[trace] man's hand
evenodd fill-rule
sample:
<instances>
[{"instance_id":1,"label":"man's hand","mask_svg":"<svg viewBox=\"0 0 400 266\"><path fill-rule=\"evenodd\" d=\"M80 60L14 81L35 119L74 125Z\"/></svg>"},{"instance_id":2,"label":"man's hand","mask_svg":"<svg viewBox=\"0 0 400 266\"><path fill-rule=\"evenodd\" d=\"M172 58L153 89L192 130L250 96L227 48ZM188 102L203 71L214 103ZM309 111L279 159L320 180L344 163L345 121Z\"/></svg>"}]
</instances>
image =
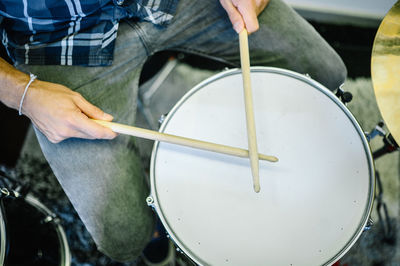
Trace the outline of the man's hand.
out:
<instances>
[{"instance_id":1,"label":"man's hand","mask_svg":"<svg viewBox=\"0 0 400 266\"><path fill-rule=\"evenodd\" d=\"M58 84L35 80L29 88L24 101L22 111L51 142L56 143L72 137L90 139L112 139L118 135L110 129L102 126L90 120L89 118L110 121L114 118L110 115L105 113L101 110L84 99L79 93L75 92L64 86Z\"/></svg>"},{"instance_id":2,"label":"man's hand","mask_svg":"<svg viewBox=\"0 0 400 266\"><path fill-rule=\"evenodd\" d=\"M62 85L38 80L34 80L30 85L25 96L22 106L22 113L29 117L36 126L51 142L56 143L68 138L73 137L91 139L111 139L117 136L111 129L101 126L88 118L110 121L113 119L111 115L105 113L87 101L79 94ZM8 107L18 110L21 98L25 87L29 81L29 75L17 70L3 59L0 57L0 101Z\"/></svg>"},{"instance_id":3,"label":"man's hand","mask_svg":"<svg viewBox=\"0 0 400 266\"><path fill-rule=\"evenodd\" d=\"M254 32L258 30L259 26L257 17L264 9L267 5L270 0L220 0L221 5L225 9L228 14L230 20L236 32L239 33L245 28L246 28L249 34Z\"/></svg>"}]
</instances>

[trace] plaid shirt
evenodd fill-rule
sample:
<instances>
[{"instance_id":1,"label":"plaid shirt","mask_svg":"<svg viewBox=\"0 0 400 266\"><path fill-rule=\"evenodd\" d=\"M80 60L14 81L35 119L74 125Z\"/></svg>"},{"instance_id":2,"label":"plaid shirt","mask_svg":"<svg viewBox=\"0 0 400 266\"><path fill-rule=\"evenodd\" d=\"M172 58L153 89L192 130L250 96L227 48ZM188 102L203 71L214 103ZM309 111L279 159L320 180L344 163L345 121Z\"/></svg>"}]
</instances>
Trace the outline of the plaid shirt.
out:
<instances>
[{"instance_id":1,"label":"plaid shirt","mask_svg":"<svg viewBox=\"0 0 400 266\"><path fill-rule=\"evenodd\" d=\"M157 25L166 25L172 18L179 0L50 0L0 0L0 38L10 58L17 64L75 65L94 66L103 66L112 64L114 46L120 19L135 18L151 22Z\"/></svg>"}]
</instances>

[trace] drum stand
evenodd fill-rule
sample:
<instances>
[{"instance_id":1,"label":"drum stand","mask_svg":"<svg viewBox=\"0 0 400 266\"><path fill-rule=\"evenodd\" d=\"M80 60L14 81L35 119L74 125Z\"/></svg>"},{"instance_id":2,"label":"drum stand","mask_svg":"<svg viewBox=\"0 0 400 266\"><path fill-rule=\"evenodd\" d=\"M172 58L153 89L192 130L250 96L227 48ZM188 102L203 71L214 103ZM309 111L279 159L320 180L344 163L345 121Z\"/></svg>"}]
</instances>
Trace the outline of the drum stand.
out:
<instances>
[{"instance_id":1,"label":"drum stand","mask_svg":"<svg viewBox=\"0 0 400 266\"><path fill-rule=\"evenodd\" d=\"M0 168L0 266L5 262L9 262L13 265L33 265L30 263L35 263L35 265L50 265L69 266L71 263L70 253L66 235L61 225L61 221L56 214L52 212L44 205L35 198L30 191L30 186L29 182L22 182L12 177ZM40 225L40 228L34 228L39 232L46 232L46 235L39 235L45 240L42 242L49 246L35 246L26 245L20 241L20 243L16 244L19 237L14 222L19 220L23 221L24 217L23 214L30 219L39 219L33 223L29 223L29 226ZM8 211L13 210L11 213L11 220L10 224L14 225L14 229L8 228L7 223L7 218L10 218L9 212L6 211L8 205ZM15 207L20 205L24 201L24 209L17 209L19 213L17 213ZM27 224L22 223L24 232L27 233L26 229L30 230L33 228L25 228ZM15 204L10 206L5 203L11 199ZM54 247L47 244L49 240L54 241ZM28 254L25 258L20 258L23 251ZM55 253L52 249L58 247L59 254ZM10 240L13 236L18 238ZM8 256L12 262L7 260ZM31 239L25 242L30 243ZM25 236L29 238L30 234ZM27 210L31 211L27 214ZM28 252L25 248L29 248ZM41 241L35 243L37 244Z\"/></svg>"},{"instance_id":2,"label":"drum stand","mask_svg":"<svg viewBox=\"0 0 400 266\"><path fill-rule=\"evenodd\" d=\"M5 173L4 171L0 170L0 202L2 205L3 199L8 198L19 198L25 195L28 188L27 186L22 184L16 180Z\"/></svg>"},{"instance_id":3,"label":"drum stand","mask_svg":"<svg viewBox=\"0 0 400 266\"><path fill-rule=\"evenodd\" d=\"M383 192L384 194L382 183L379 172L375 169L376 183L375 198L378 217L383 233L383 240L387 243L393 245L395 242L395 235L389 214L387 206L383 199ZM374 161L384 155L391 153L400 149L398 145L391 134L387 134L383 128L385 123L381 120L371 132L365 132L366 137L368 142L377 136L383 137L383 146L377 150L372 153ZM342 87L339 87L335 94L345 105L351 101L353 97L350 92L343 91ZM366 226L366 230L368 230L372 224L372 219L371 224Z\"/></svg>"},{"instance_id":4,"label":"drum stand","mask_svg":"<svg viewBox=\"0 0 400 266\"><path fill-rule=\"evenodd\" d=\"M142 91L140 87L137 101L139 111L141 112L144 118L150 129L154 130L158 130L159 126L155 120L152 112L150 107L152 98L157 92L161 87L164 82L175 68L178 65L179 61L183 59L183 54L178 54L177 58L173 57L169 58L166 64L161 68L159 72L155 74L153 78L149 82L150 84L146 90Z\"/></svg>"},{"instance_id":5,"label":"drum stand","mask_svg":"<svg viewBox=\"0 0 400 266\"><path fill-rule=\"evenodd\" d=\"M375 194L376 207L379 220L383 233L383 240L390 244L395 244L395 234L391 223L391 219L389 215L387 206L383 199L383 188L382 183L379 172L376 170L375 174L376 176L376 185L377 183ZM399 150L399 146L398 145L390 133L388 135L383 128L384 124L382 120L377 125L371 132L366 134L368 141L377 136L381 136L383 139L383 146L379 149L373 152L374 161L382 156L393 152Z\"/></svg>"},{"instance_id":6,"label":"drum stand","mask_svg":"<svg viewBox=\"0 0 400 266\"><path fill-rule=\"evenodd\" d=\"M0 169L0 264L4 264L9 248L10 244L8 240L7 232L6 227L6 215L4 206L3 201L7 198L17 198L21 197L21 193L19 192L21 187L19 185L16 190L12 189L10 183L15 183L16 180L14 180L7 175Z\"/></svg>"}]
</instances>

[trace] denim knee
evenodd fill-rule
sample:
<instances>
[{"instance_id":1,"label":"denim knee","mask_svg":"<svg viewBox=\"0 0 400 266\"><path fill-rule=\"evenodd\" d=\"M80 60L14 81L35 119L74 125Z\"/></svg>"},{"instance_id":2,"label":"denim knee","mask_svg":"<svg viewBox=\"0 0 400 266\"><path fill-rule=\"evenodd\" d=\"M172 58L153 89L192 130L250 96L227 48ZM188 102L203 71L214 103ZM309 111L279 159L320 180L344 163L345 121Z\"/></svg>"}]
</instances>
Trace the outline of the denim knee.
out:
<instances>
[{"instance_id":1,"label":"denim knee","mask_svg":"<svg viewBox=\"0 0 400 266\"><path fill-rule=\"evenodd\" d=\"M125 230L121 228L121 225L116 225L119 227L118 230L113 230L112 227L109 229L105 229L103 237L97 244L96 242L98 250L112 259L119 262L128 262L133 261L140 256L143 250L150 240L154 229L154 221L152 218L149 222L148 219L143 219L148 221L132 223L136 225L129 225L125 226Z\"/></svg>"},{"instance_id":2,"label":"denim knee","mask_svg":"<svg viewBox=\"0 0 400 266\"><path fill-rule=\"evenodd\" d=\"M313 68L313 73L310 73L311 77L319 82L330 90L333 91L340 87L344 83L347 76L347 69L344 63L337 53L333 52L332 50L331 54L327 55L323 65L315 64L321 68L317 69Z\"/></svg>"}]
</instances>

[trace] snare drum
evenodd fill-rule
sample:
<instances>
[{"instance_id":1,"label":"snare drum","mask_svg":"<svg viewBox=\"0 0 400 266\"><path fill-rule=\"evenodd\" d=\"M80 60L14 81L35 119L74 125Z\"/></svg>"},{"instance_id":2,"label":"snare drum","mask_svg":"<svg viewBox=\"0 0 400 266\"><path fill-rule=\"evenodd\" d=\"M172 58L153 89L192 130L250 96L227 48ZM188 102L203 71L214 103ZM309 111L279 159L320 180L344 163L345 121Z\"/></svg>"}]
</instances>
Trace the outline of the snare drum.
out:
<instances>
[{"instance_id":1,"label":"snare drum","mask_svg":"<svg viewBox=\"0 0 400 266\"><path fill-rule=\"evenodd\" d=\"M55 216L49 209L33 196L29 195L19 198L6 198L2 200L2 211L0 214L0 232L1 242L0 265L15 266L69 266L71 262L70 252L65 232Z\"/></svg>"},{"instance_id":2,"label":"snare drum","mask_svg":"<svg viewBox=\"0 0 400 266\"><path fill-rule=\"evenodd\" d=\"M334 94L317 82L304 75L276 68L252 67L251 73L257 141L259 153L277 156L279 163L260 161L260 194L253 191L250 163L248 158L241 158L165 143L155 143L151 161L151 195L146 199L157 213L169 234L179 248L196 263L203 265L328 265L334 263L352 247L367 225L372 207L374 191L374 167L369 145L361 128L351 113ZM209 78L188 92L175 106L163 122L160 131L182 136L247 149L247 136L241 70L229 70Z\"/></svg>"}]
</instances>

